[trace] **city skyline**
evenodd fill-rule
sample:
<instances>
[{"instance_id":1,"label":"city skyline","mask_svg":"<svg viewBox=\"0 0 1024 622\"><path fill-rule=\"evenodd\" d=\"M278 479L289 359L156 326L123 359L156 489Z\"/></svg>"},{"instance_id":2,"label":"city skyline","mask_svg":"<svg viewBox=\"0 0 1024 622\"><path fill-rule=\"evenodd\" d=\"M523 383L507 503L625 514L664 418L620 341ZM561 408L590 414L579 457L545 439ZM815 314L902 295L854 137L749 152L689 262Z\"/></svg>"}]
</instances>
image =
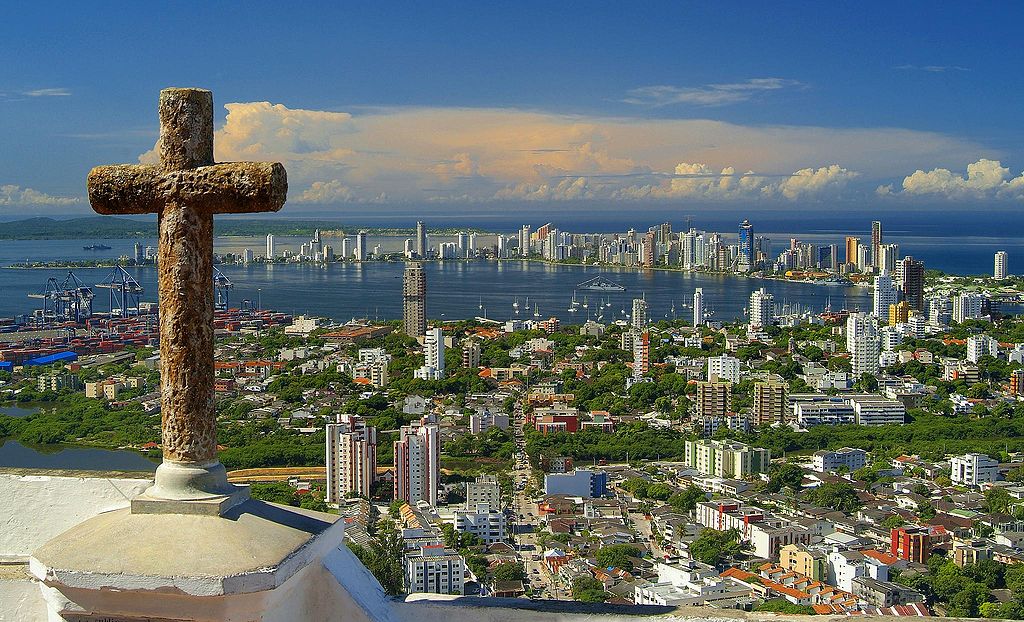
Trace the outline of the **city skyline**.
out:
<instances>
[{"instance_id":1,"label":"city skyline","mask_svg":"<svg viewBox=\"0 0 1024 622\"><path fill-rule=\"evenodd\" d=\"M289 204L310 213L361 212L371 205L389 208L417 206L427 215L554 205L583 216L592 206L629 202L653 209L677 203L709 209L747 202L762 210L812 207L826 202L857 207L1012 205L1024 192L1024 161L1003 76L1021 55L1009 30L1017 6L948 9L940 15L913 5L886 8L885 24L867 7L754 10L725 15L707 8L666 5L634 14L601 7L585 14L545 6L551 26L523 28L530 6L468 14L397 7L365 8L348 15L316 10L318 20L337 26L331 34L308 31L308 16L255 10L247 16L210 6L189 35L204 42L193 51L181 45L178 24L189 11L142 9L99 15L29 9L12 18L12 74L0 86L1 126L11 146L0 155L6 174L0 181L0 214L20 207L33 214L84 214L82 180L92 161L150 161L156 136L149 96L155 83L189 83L217 90L218 159L279 159L287 165L292 183ZM276 31L259 50L251 49L249 32ZM44 49L35 43L44 28L58 44ZM107 104L112 96L122 102L115 114ZM983 43L969 33L990 32ZM698 60L713 48L714 62ZM682 19L653 19L658 12ZM394 36L402 46L382 45Z\"/></svg>"}]
</instances>

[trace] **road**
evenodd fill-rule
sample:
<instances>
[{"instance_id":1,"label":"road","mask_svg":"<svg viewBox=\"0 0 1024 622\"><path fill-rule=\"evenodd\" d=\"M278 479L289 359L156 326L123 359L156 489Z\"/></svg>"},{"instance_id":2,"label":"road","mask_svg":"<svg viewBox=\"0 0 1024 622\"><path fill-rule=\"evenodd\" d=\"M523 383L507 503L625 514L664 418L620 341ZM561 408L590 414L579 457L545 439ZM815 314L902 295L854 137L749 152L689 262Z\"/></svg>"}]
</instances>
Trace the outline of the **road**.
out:
<instances>
[{"instance_id":1,"label":"road","mask_svg":"<svg viewBox=\"0 0 1024 622\"><path fill-rule=\"evenodd\" d=\"M515 461L512 474L515 487L512 529L515 541L533 593L544 599L571 599L548 572L545 565L540 561L544 551L537 543L537 537L542 527L536 502L526 496L525 489L532 475L529 460L525 448L525 438L522 431L524 416L521 406L517 405L512 424L516 446ZM542 482L535 482L535 486L539 489Z\"/></svg>"}]
</instances>

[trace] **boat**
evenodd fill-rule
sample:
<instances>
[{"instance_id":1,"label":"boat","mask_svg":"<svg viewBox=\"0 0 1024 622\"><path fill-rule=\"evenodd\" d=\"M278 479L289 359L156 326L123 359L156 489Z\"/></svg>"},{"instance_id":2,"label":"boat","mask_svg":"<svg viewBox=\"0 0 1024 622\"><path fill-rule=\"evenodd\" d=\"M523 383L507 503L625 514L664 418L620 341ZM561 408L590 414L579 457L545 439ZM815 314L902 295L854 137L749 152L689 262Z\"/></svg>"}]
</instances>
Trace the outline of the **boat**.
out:
<instances>
[{"instance_id":1,"label":"boat","mask_svg":"<svg viewBox=\"0 0 1024 622\"><path fill-rule=\"evenodd\" d=\"M582 308L587 309L589 305L587 297L585 296L582 304Z\"/></svg>"},{"instance_id":2,"label":"boat","mask_svg":"<svg viewBox=\"0 0 1024 622\"><path fill-rule=\"evenodd\" d=\"M534 318L540 318L541 314L539 313L539 309L537 304L535 304L534 307Z\"/></svg>"},{"instance_id":3,"label":"boat","mask_svg":"<svg viewBox=\"0 0 1024 622\"><path fill-rule=\"evenodd\" d=\"M577 285L577 289L581 289L593 291L626 291L626 287L612 281L602 276L598 276L594 278L583 282Z\"/></svg>"},{"instance_id":4,"label":"boat","mask_svg":"<svg viewBox=\"0 0 1024 622\"><path fill-rule=\"evenodd\" d=\"M83 250L97 251L100 250L111 250L111 247L103 244L95 244L87 246L83 246Z\"/></svg>"},{"instance_id":5,"label":"boat","mask_svg":"<svg viewBox=\"0 0 1024 622\"><path fill-rule=\"evenodd\" d=\"M515 298L513 303L512 306L515 314L518 315L519 313L519 305L518 298Z\"/></svg>"}]
</instances>

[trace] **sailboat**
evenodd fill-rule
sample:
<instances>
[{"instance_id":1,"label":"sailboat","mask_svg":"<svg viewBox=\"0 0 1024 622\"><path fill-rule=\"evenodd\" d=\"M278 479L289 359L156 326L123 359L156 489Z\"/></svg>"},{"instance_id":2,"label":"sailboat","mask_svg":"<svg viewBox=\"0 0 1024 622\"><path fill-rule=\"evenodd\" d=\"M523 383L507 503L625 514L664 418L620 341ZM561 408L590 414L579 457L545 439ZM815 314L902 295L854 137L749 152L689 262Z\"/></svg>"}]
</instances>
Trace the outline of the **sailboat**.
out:
<instances>
[{"instance_id":1,"label":"sailboat","mask_svg":"<svg viewBox=\"0 0 1024 622\"><path fill-rule=\"evenodd\" d=\"M578 310L579 304L575 297L575 291L573 291L572 298L568 310L569 312L574 313Z\"/></svg>"},{"instance_id":2,"label":"sailboat","mask_svg":"<svg viewBox=\"0 0 1024 622\"><path fill-rule=\"evenodd\" d=\"M541 314L539 313L539 309L537 304L535 302L534 309L534 318L540 318Z\"/></svg>"},{"instance_id":3,"label":"sailboat","mask_svg":"<svg viewBox=\"0 0 1024 622\"><path fill-rule=\"evenodd\" d=\"M518 299L516 296L512 305L515 314L518 315L519 313L519 304Z\"/></svg>"},{"instance_id":4,"label":"sailboat","mask_svg":"<svg viewBox=\"0 0 1024 622\"><path fill-rule=\"evenodd\" d=\"M582 304L582 308L587 309L589 305L587 297L585 296Z\"/></svg>"},{"instance_id":5,"label":"sailboat","mask_svg":"<svg viewBox=\"0 0 1024 622\"><path fill-rule=\"evenodd\" d=\"M482 296L479 300L479 302L478 309L482 311L484 307L483 308L482 300Z\"/></svg>"}]
</instances>

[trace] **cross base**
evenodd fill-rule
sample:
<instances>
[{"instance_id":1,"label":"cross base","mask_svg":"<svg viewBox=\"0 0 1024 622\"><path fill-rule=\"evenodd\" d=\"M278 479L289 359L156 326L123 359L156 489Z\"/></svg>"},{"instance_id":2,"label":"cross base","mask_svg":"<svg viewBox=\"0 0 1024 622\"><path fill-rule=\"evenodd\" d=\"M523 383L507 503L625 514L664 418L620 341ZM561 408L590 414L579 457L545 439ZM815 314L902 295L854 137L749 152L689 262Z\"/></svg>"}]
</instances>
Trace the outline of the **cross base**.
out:
<instances>
[{"instance_id":1,"label":"cross base","mask_svg":"<svg viewBox=\"0 0 1024 622\"><path fill-rule=\"evenodd\" d=\"M237 486L228 482L225 467L219 462L199 464L164 461L156 470L154 484L141 495L131 500L131 514L174 514L212 516L220 516L233 507L250 499L249 486Z\"/></svg>"}]
</instances>

